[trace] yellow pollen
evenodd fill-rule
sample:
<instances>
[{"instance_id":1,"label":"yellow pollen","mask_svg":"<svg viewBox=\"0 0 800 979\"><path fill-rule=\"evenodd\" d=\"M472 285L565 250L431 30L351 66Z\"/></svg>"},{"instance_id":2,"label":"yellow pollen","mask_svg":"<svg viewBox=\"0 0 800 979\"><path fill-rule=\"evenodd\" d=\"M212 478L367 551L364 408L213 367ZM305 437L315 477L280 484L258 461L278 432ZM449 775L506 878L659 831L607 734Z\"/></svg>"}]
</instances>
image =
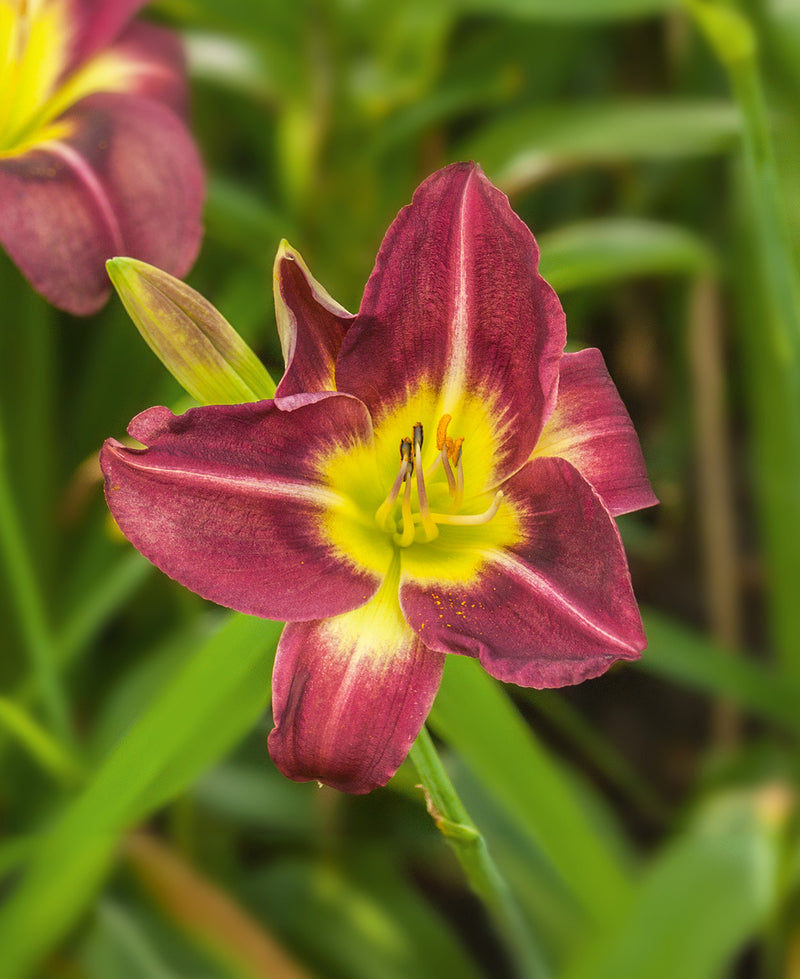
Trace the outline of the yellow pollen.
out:
<instances>
[{"instance_id":1,"label":"yellow pollen","mask_svg":"<svg viewBox=\"0 0 800 979\"><path fill-rule=\"evenodd\" d=\"M436 441L437 448L440 452L445 445L447 434L447 429L452 417L450 414L444 413L437 426Z\"/></svg>"}]
</instances>

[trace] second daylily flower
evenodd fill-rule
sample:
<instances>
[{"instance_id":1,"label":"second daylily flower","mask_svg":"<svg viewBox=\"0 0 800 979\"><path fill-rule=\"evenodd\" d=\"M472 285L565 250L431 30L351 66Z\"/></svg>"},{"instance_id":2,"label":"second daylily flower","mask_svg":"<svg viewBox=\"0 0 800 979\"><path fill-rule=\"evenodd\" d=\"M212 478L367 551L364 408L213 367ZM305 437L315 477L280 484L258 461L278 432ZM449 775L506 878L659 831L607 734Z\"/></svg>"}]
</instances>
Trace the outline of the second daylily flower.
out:
<instances>
[{"instance_id":1,"label":"second daylily flower","mask_svg":"<svg viewBox=\"0 0 800 979\"><path fill-rule=\"evenodd\" d=\"M134 450L110 439L102 453L109 506L126 536L161 569L205 597L241 611L288 622L278 648L273 679L274 728L269 747L278 766L293 779L316 779L355 793L386 783L409 750L436 696L446 652L477 657L492 676L530 687L561 686L601 674L617 659L634 659L646 644L614 515L655 503L635 433L597 350L564 355L565 324L558 298L537 272L538 250L532 235L476 165L459 164L436 173L423 184L385 236L358 315L353 317L329 297L290 248L283 246L276 261L276 309L287 369L273 399L250 404L196 408L179 417L155 407L133 419L129 433L148 447Z\"/></svg>"},{"instance_id":2,"label":"second daylily flower","mask_svg":"<svg viewBox=\"0 0 800 979\"><path fill-rule=\"evenodd\" d=\"M199 157L184 122L186 90L183 56L178 36L162 28L129 22L146 0L0 0L0 242L34 287L54 304L78 315L95 311L106 301L110 290L103 263L114 254L130 254L181 275L188 270L199 248L204 181Z\"/></svg>"}]
</instances>

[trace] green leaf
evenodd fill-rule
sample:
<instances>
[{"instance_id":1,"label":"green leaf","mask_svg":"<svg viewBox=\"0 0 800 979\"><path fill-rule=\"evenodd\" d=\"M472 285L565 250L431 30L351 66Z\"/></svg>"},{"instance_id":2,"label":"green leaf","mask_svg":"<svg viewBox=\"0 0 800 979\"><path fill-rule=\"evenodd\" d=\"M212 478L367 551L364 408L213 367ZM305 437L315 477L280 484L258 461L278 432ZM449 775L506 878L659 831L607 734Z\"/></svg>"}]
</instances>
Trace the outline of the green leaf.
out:
<instances>
[{"instance_id":1,"label":"green leaf","mask_svg":"<svg viewBox=\"0 0 800 979\"><path fill-rule=\"evenodd\" d=\"M736 143L740 130L740 116L731 102L716 100L640 100L569 103L513 112L486 126L462 145L456 156L474 159L481 163L490 178L510 193L560 172L589 164L699 156L723 152Z\"/></svg>"},{"instance_id":2,"label":"green leaf","mask_svg":"<svg viewBox=\"0 0 800 979\"><path fill-rule=\"evenodd\" d=\"M536 740L498 683L486 674L475 660L451 655L446 660L444 679L428 723L436 733L461 754L487 791L495 797L552 864L579 903L597 921L614 915L627 901L631 882L617 849L592 820L560 765Z\"/></svg>"},{"instance_id":3,"label":"green leaf","mask_svg":"<svg viewBox=\"0 0 800 979\"><path fill-rule=\"evenodd\" d=\"M677 0L459 0L459 8L473 12L491 15L504 15L527 20L539 20L559 22L624 19L651 15L672 9L679 5Z\"/></svg>"},{"instance_id":4,"label":"green leaf","mask_svg":"<svg viewBox=\"0 0 800 979\"><path fill-rule=\"evenodd\" d=\"M234 744L262 712L269 695L269 670L280 629L278 623L232 614L173 678L101 766L84 791L57 820L41 841L25 877L0 914L0 946L3 950L4 979L22 979L72 925L95 894L111 864L117 841L124 831L180 790Z\"/></svg>"},{"instance_id":5,"label":"green leaf","mask_svg":"<svg viewBox=\"0 0 800 979\"><path fill-rule=\"evenodd\" d=\"M800 691L783 676L745 657L743 653L727 649L658 613L647 611L643 616L649 644L641 659L632 667L661 675L688 686L705 691L713 696L725 696L757 715L781 724L796 732L800 732L800 716L796 707L800 701Z\"/></svg>"},{"instance_id":6,"label":"green leaf","mask_svg":"<svg viewBox=\"0 0 800 979\"><path fill-rule=\"evenodd\" d=\"M738 949L742 948L762 922L770 906L777 882L774 801L757 794L717 798L690 832L671 843L655 858L633 901L629 912L580 956L580 963L567 971L565 979L617 979L630 976L639 979L706 979L719 975Z\"/></svg>"},{"instance_id":7,"label":"green leaf","mask_svg":"<svg viewBox=\"0 0 800 979\"><path fill-rule=\"evenodd\" d=\"M347 861L346 874L330 861L320 862L297 858L276 860L251 883L248 904L255 904L288 946L296 948L316 974L331 979L437 979L444 976L477 979L480 975L438 914L409 883L383 844Z\"/></svg>"},{"instance_id":8,"label":"green leaf","mask_svg":"<svg viewBox=\"0 0 800 979\"><path fill-rule=\"evenodd\" d=\"M540 271L557 291L614 282L636 276L670 274L698 274L712 270L714 263L713 255L707 245L689 230L672 225L651 221L622 218L582 222L539 236L541 255Z\"/></svg>"}]
</instances>

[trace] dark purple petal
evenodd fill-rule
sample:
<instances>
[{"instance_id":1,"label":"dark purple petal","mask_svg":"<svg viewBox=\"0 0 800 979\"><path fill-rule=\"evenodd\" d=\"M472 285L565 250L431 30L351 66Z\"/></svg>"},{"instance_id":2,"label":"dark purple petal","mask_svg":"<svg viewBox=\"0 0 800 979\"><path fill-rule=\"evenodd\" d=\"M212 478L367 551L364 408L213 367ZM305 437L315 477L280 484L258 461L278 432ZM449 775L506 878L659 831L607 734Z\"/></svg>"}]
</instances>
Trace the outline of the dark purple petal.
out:
<instances>
[{"instance_id":1,"label":"dark purple petal","mask_svg":"<svg viewBox=\"0 0 800 979\"><path fill-rule=\"evenodd\" d=\"M146 6L147 0L43 0L47 3L62 2L66 9L66 19L72 30L68 70L71 70L114 40L142 7Z\"/></svg>"},{"instance_id":2,"label":"dark purple petal","mask_svg":"<svg viewBox=\"0 0 800 979\"><path fill-rule=\"evenodd\" d=\"M370 600L380 583L380 576L360 568L336 549L325 532L325 516L343 501L324 482L320 472L328 458L355 439L371 439L370 419L363 405L353 398L333 394L298 397L287 401L197 408L176 417L165 408L153 408L139 415L128 428L131 435L150 448L130 450L111 438L100 453L109 507L121 529L134 546L163 571L203 597L240 611L270 618L290 620L320 618L353 609Z\"/></svg>"},{"instance_id":3,"label":"dark purple petal","mask_svg":"<svg viewBox=\"0 0 800 979\"><path fill-rule=\"evenodd\" d=\"M273 674L273 708L276 726L269 736L269 750L277 766L287 777L300 781L317 780L349 793L365 793L385 784L392 777L410 749L429 712L441 680L444 656L427 648L401 620L394 596L390 602L379 596L364 608L334 619L287 624L279 643Z\"/></svg>"},{"instance_id":4,"label":"dark purple petal","mask_svg":"<svg viewBox=\"0 0 800 979\"><path fill-rule=\"evenodd\" d=\"M97 311L111 292L104 266L106 259L120 254L138 258L180 277L193 263L201 241L200 215L204 193L204 177L197 151L183 123L171 110L149 99L125 94L96 94L81 101L65 116L75 128L68 139L46 143L20 156L0 159L0 241L34 287L55 304L78 315Z\"/></svg>"},{"instance_id":5,"label":"dark purple petal","mask_svg":"<svg viewBox=\"0 0 800 979\"><path fill-rule=\"evenodd\" d=\"M599 350L591 348L579 352L564 354L560 366L558 397L554 411L544 428L534 454L538 456L557 456L568 460L594 488L613 516L655 505L658 501L651 488L639 442L628 414L611 379Z\"/></svg>"},{"instance_id":6,"label":"dark purple petal","mask_svg":"<svg viewBox=\"0 0 800 979\"><path fill-rule=\"evenodd\" d=\"M615 523L592 488L568 462L555 458L542 458L531 461L504 485L505 505L513 507L521 523L522 541L512 549L487 549L482 569L467 583L420 584L410 579L401 585L401 603L408 622L431 648L478 657L486 670L499 679L533 687L552 687L575 683L602 673L617 659L635 659L646 644L622 545Z\"/></svg>"},{"instance_id":7,"label":"dark purple petal","mask_svg":"<svg viewBox=\"0 0 800 979\"><path fill-rule=\"evenodd\" d=\"M331 297L313 277L298 253L283 242L276 257L274 269L274 292L277 324L286 366L286 370L277 388L277 397L305 392L335 390L334 371L335 361L345 333L353 317Z\"/></svg>"},{"instance_id":8,"label":"dark purple petal","mask_svg":"<svg viewBox=\"0 0 800 979\"><path fill-rule=\"evenodd\" d=\"M439 398L439 409L456 417L465 390L491 405L504 439L494 466L496 481L516 470L529 456L555 401L559 360L565 341L564 315L555 293L537 273L539 251L531 232L512 211L505 195L494 187L475 164L455 164L430 176L418 189L411 205L402 210L385 236L358 315L346 337L336 366L337 389L355 394L368 405L376 422L425 381Z\"/></svg>"}]
</instances>

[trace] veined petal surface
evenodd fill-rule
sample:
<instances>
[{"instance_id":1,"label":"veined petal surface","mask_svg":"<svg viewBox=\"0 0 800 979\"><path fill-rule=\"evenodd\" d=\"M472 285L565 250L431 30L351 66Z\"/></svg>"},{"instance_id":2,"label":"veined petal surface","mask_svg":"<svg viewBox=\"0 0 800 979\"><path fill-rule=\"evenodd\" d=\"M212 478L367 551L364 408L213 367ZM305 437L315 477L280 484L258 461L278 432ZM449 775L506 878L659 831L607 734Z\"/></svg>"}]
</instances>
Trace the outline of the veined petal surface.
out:
<instances>
[{"instance_id":1,"label":"veined petal surface","mask_svg":"<svg viewBox=\"0 0 800 979\"><path fill-rule=\"evenodd\" d=\"M409 623L430 648L478 657L486 670L496 678L532 687L552 687L575 683L602 673L617 659L636 659L646 643L618 530L599 497L571 464L555 457L533 460L503 485L504 506L513 507L523 529L519 543L509 548L486 548L480 568L463 584L405 579L401 584L401 605Z\"/></svg>"},{"instance_id":2,"label":"veined petal surface","mask_svg":"<svg viewBox=\"0 0 800 979\"><path fill-rule=\"evenodd\" d=\"M345 333L354 317L334 300L312 275L299 253L283 241L276 256L273 273L276 320L286 369L277 389L277 396L287 396L305 392L336 390L334 375L335 361Z\"/></svg>"},{"instance_id":3,"label":"veined petal surface","mask_svg":"<svg viewBox=\"0 0 800 979\"><path fill-rule=\"evenodd\" d=\"M320 477L325 461L351 438L371 438L370 418L363 405L351 397L331 394L239 405L195 408L178 417L164 408L153 408L134 418L128 432L148 448L131 449L110 438L100 453L109 507L123 533L144 555L166 573L207 599L243 612L274 619L301 620L339 614L366 603L378 589L382 576L354 565L336 549L322 527L327 512L343 502Z\"/></svg>"},{"instance_id":4,"label":"veined petal surface","mask_svg":"<svg viewBox=\"0 0 800 979\"><path fill-rule=\"evenodd\" d=\"M566 338L563 312L554 291L537 273L539 251L532 234L511 209L507 197L491 185L476 164L455 164L432 175L417 189L412 204L402 210L386 234L357 317L347 333L336 366L337 389L358 396L370 409L377 424L422 385L437 394L436 414L457 416L466 391L490 405L497 435L493 480L498 483L526 461L555 402L559 360Z\"/></svg>"},{"instance_id":5,"label":"veined petal surface","mask_svg":"<svg viewBox=\"0 0 800 979\"><path fill-rule=\"evenodd\" d=\"M287 777L300 781L317 780L349 793L365 793L387 783L406 756L428 714L441 680L444 656L427 648L403 620L395 595L383 588L370 603L355 611L321 621L291 623L286 626L278 646L273 675L273 708L276 726L269 736L269 750L276 764Z\"/></svg>"},{"instance_id":6,"label":"veined petal surface","mask_svg":"<svg viewBox=\"0 0 800 979\"><path fill-rule=\"evenodd\" d=\"M599 350L590 348L576 353L565 353L560 364L558 397L554 411L547 422L534 452L534 456L558 456L572 463L597 492L613 516L655 505L658 501L650 485L639 441L627 411L620 398Z\"/></svg>"},{"instance_id":7,"label":"veined petal surface","mask_svg":"<svg viewBox=\"0 0 800 979\"><path fill-rule=\"evenodd\" d=\"M103 266L106 259L117 254L131 255L179 276L186 272L196 256L201 238L200 211L204 193L204 177L197 151L182 121L169 109L152 100L135 95L96 94L81 101L67 116L71 131L66 138L51 141L16 157L0 158L0 241L34 287L52 302L78 315L93 312L105 302L111 288Z\"/></svg>"}]
</instances>

